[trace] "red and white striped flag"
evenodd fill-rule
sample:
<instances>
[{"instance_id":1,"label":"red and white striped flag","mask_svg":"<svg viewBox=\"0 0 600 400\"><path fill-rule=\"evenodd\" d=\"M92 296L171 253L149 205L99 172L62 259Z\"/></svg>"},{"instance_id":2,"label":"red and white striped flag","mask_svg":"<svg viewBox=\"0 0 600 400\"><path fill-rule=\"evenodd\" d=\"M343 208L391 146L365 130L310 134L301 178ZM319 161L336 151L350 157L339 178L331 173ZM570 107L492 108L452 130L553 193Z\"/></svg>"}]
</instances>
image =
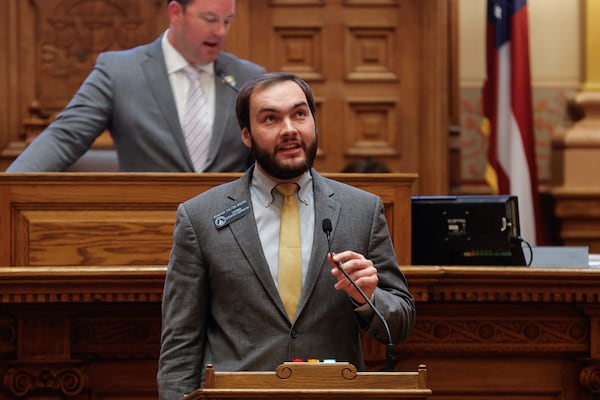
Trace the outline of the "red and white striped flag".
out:
<instances>
[{"instance_id":1,"label":"red and white striped flag","mask_svg":"<svg viewBox=\"0 0 600 400\"><path fill-rule=\"evenodd\" d=\"M542 238L537 171L535 155L535 145L529 61L527 0L488 0L486 39L487 78L483 90L483 103L484 121L482 130L489 138L488 157L485 178L495 194L510 194L518 196L521 233L521 237L531 245L540 244Z\"/></svg>"}]
</instances>

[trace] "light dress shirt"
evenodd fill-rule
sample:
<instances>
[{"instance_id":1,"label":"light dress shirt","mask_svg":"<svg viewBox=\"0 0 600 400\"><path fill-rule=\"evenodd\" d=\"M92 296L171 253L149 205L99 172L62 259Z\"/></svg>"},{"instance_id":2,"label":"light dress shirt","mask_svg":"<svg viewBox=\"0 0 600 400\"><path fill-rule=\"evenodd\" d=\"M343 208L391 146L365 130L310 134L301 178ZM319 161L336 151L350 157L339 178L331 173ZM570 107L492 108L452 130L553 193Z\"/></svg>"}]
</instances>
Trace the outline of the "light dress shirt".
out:
<instances>
[{"instance_id":1,"label":"light dress shirt","mask_svg":"<svg viewBox=\"0 0 600 400\"><path fill-rule=\"evenodd\" d=\"M185 104L190 84L183 70L189 63L170 43L167 38L168 28L162 36L161 43L167 71L177 110L180 126L184 126L183 120L185 109ZM196 65L197 68L203 71L201 82L204 94L208 97L207 106L207 112L209 117L211 134L214 122L215 110L215 84L214 63L210 63L202 66Z\"/></svg>"},{"instance_id":2,"label":"light dress shirt","mask_svg":"<svg viewBox=\"0 0 600 400\"><path fill-rule=\"evenodd\" d=\"M274 189L277 184L268 178L259 168L255 166L250 186L251 199L259 236L265 256L275 283L277 286L280 221L281 208L283 204L283 196ZM296 194L298 199L299 209L302 261L302 280L304 284L311 254L314 232L314 201L312 177L308 171L297 181L300 188Z\"/></svg>"}]
</instances>

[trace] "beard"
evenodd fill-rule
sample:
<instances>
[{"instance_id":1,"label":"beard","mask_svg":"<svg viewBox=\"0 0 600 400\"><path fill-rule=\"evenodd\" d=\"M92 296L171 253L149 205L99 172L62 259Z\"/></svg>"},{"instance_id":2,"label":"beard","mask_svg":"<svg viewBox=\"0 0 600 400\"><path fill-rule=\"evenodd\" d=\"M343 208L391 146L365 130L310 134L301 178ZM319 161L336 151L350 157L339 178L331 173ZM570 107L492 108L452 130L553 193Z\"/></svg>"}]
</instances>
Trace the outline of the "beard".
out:
<instances>
[{"instance_id":1,"label":"beard","mask_svg":"<svg viewBox=\"0 0 600 400\"><path fill-rule=\"evenodd\" d=\"M307 144L303 142L302 147L305 154L305 161L296 165L285 165L277 161L275 154L273 154L266 149L258 147L250 132L251 144L251 152L257 164L259 164L267 174L277 179L286 180L297 178L312 167L316 156L318 145L317 133L315 132L314 140L307 146Z\"/></svg>"}]
</instances>

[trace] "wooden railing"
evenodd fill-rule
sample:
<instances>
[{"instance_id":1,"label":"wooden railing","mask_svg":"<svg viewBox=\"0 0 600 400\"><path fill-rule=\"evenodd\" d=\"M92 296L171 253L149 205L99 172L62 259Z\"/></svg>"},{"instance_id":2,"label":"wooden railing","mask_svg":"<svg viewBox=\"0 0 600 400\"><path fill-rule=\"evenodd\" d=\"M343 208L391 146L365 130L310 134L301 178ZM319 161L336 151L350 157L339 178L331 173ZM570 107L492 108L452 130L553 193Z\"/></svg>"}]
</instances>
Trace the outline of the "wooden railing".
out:
<instances>
[{"instance_id":1,"label":"wooden railing","mask_svg":"<svg viewBox=\"0 0 600 400\"><path fill-rule=\"evenodd\" d=\"M98 265L166 265L171 244L175 213L178 204L214 186L237 178L240 174L184 174L55 173L51 174L0 174L0 265L34 266L53 265L75 266ZM331 177L379 195L387 208L385 212L400 264L410 264L411 255L410 224L411 220L410 205L411 187L416 179L416 174L326 174Z\"/></svg>"}]
</instances>

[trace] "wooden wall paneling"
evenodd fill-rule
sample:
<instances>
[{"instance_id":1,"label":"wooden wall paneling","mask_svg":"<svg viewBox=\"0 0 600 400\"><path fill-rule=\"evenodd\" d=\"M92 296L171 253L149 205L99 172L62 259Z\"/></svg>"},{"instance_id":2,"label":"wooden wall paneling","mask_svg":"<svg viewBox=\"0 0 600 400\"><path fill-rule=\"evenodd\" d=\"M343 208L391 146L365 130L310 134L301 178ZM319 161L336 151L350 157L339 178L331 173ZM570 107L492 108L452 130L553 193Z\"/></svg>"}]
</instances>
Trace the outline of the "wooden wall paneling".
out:
<instances>
[{"instance_id":1,"label":"wooden wall paneling","mask_svg":"<svg viewBox=\"0 0 600 400\"><path fill-rule=\"evenodd\" d=\"M15 209L15 230L28 238L18 240L19 246L14 248L15 265L44 266L51 260L51 264L76 266L81 265L157 265L166 264L171 246L174 204L131 204L125 206L137 209L125 211L128 219L124 220L124 210L100 210L98 205L91 206L87 203L56 204L45 210L28 209L25 205L23 210ZM72 240L75 235L80 240Z\"/></svg>"},{"instance_id":2,"label":"wooden wall paneling","mask_svg":"<svg viewBox=\"0 0 600 400\"><path fill-rule=\"evenodd\" d=\"M325 42L326 36L337 41L336 31L327 26L324 21L325 1L278 1L253 0L250 10L251 14L253 42L251 48L251 59L263 65L270 71L284 71L297 74L311 84L317 104L316 118L319 135L319 146L316 163L319 168L323 167L322 160L329 159L327 128L324 124L329 114L340 116L341 111L328 94L321 89L326 78L335 64L328 64L323 57L327 47ZM340 45L330 48L334 59L339 59ZM322 171L338 171L334 168L326 168Z\"/></svg>"},{"instance_id":3,"label":"wooden wall paneling","mask_svg":"<svg viewBox=\"0 0 600 400\"><path fill-rule=\"evenodd\" d=\"M0 237L6 238L0 244L0 265L15 265L37 267L48 265L60 265L73 268L84 265L166 265L171 247L175 214L178 204L214 186L231 180L241 175L236 173L176 174L108 174L55 173L51 174L0 174ZM386 216L400 264L409 264L411 259L410 223L411 219L410 198L416 176L412 174L326 174L331 177L379 195L384 203Z\"/></svg>"},{"instance_id":4,"label":"wooden wall paneling","mask_svg":"<svg viewBox=\"0 0 600 400\"><path fill-rule=\"evenodd\" d=\"M0 149L4 148L8 142L8 135L10 123L10 107L11 103L9 93L10 93L11 77L9 74L11 67L15 62L13 57L15 52L11 52L11 44L12 44L10 32L11 28L11 22L15 20L14 15L10 7L12 5L10 1L5 1L0 3L0 54L4 55L0 60L0 114L3 118L0 118Z\"/></svg>"},{"instance_id":5,"label":"wooden wall paneling","mask_svg":"<svg viewBox=\"0 0 600 400\"><path fill-rule=\"evenodd\" d=\"M423 54L422 43L421 8L424 2L410 1L400 1L396 43L397 47L395 51L397 55L399 87L398 86L399 108L398 132L401 137L401 150L402 164L398 168L414 170L419 176L415 194L421 194L426 183L420 170L419 158L422 152L421 148L424 144L421 120L428 111L422 109L422 97L428 95L422 92L421 79L422 70L421 61Z\"/></svg>"},{"instance_id":6,"label":"wooden wall paneling","mask_svg":"<svg viewBox=\"0 0 600 400\"><path fill-rule=\"evenodd\" d=\"M449 120L448 113L448 99L449 95L448 76L448 46L447 42L449 14L448 1L426 0L422 2L420 23L422 31L421 85L422 101L420 120L421 142L419 148L419 165L418 169L421 181L420 194L447 194L449 190L448 159L449 146L448 135Z\"/></svg>"},{"instance_id":7,"label":"wooden wall paneling","mask_svg":"<svg viewBox=\"0 0 600 400\"><path fill-rule=\"evenodd\" d=\"M380 158L396 172L417 172L420 176L414 193L444 194L448 191L447 154L447 43L445 39L449 15L447 2L435 0L335 0L238 0L237 13L226 49L261 64L271 70L284 70L298 74L313 86L319 106L317 120L321 141L316 164L321 171L338 172L349 162L365 157ZM15 85L13 121L3 140L9 144L4 147L0 161L3 170L25 145L23 133L36 135L47 123L47 118L66 104L92 67L98 51L123 48L151 41L163 31L167 23L164 0L126 0L115 6L109 2L87 0L75 3L70 0L8 0L9 8L19 18L7 29L14 30L15 56L19 56L14 71L21 77ZM110 138L104 138L97 146L110 146ZM38 108L30 112L32 104Z\"/></svg>"},{"instance_id":8,"label":"wooden wall paneling","mask_svg":"<svg viewBox=\"0 0 600 400\"><path fill-rule=\"evenodd\" d=\"M252 58L272 70L282 70L298 74L312 85L320 105L317 118L320 135L320 147L316 164L321 171L337 172L351 161L365 157L378 157L398 172L416 172L420 175L414 192L446 193L448 189L447 178L447 101L443 96L447 95L446 40L448 9L445 2L404 0L366 1L280 1L255 0L250 8L253 27Z\"/></svg>"},{"instance_id":9,"label":"wooden wall paneling","mask_svg":"<svg viewBox=\"0 0 600 400\"><path fill-rule=\"evenodd\" d=\"M117 2L86 0L81 1L65 0L7 0L9 9L14 17L8 25L11 36L11 44L14 48L12 61L10 101L11 107L9 131L1 132L0 170L4 170L25 147L48 123L53 115L65 106L94 66L98 54L102 51L124 49L152 41L167 28L166 4L165 0L125 0ZM100 146L109 147L113 144L107 135L103 135L97 142Z\"/></svg>"},{"instance_id":10,"label":"wooden wall paneling","mask_svg":"<svg viewBox=\"0 0 600 400\"><path fill-rule=\"evenodd\" d=\"M24 147L19 140L19 135L23 132L22 121L28 106L27 100L32 92L35 71L33 54L30 43L35 31L35 24L27 2L22 0L7 0L2 2L2 17L5 21L0 29L5 37L5 55L0 62L5 70L1 77L7 81L2 91L2 130L0 130L0 169L4 170L14 155L20 153ZM9 148L9 158L5 160L5 148ZM10 149L11 141L15 141L15 149Z\"/></svg>"},{"instance_id":11,"label":"wooden wall paneling","mask_svg":"<svg viewBox=\"0 0 600 400\"><path fill-rule=\"evenodd\" d=\"M345 36L345 64L342 78L346 87L342 98L346 111L344 115L344 156L346 160L369 157L380 158L388 163L406 164L406 157L413 152L406 147L404 122L401 117L401 111L404 106L401 96L403 78L397 62L402 55L400 50L403 46L403 41L399 40L399 15L403 12L397 6L389 7L370 8L366 10L362 7L347 7L344 24Z\"/></svg>"},{"instance_id":12,"label":"wooden wall paneling","mask_svg":"<svg viewBox=\"0 0 600 400\"><path fill-rule=\"evenodd\" d=\"M251 59L251 45L253 41L253 25L250 16L250 0L236 0L236 13L231 25L230 31L226 43L225 50L242 58Z\"/></svg>"},{"instance_id":13,"label":"wooden wall paneling","mask_svg":"<svg viewBox=\"0 0 600 400\"><path fill-rule=\"evenodd\" d=\"M448 77L448 166L448 194L459 194L461 191L461 152L460 133L461 129L460 112L460 88L459 53L459 36L458 32L459 24L459 0L449 0L448 7L448 35L447 39L448 45L448 61L447 65Z\"/></svg>"}]
</instances>

